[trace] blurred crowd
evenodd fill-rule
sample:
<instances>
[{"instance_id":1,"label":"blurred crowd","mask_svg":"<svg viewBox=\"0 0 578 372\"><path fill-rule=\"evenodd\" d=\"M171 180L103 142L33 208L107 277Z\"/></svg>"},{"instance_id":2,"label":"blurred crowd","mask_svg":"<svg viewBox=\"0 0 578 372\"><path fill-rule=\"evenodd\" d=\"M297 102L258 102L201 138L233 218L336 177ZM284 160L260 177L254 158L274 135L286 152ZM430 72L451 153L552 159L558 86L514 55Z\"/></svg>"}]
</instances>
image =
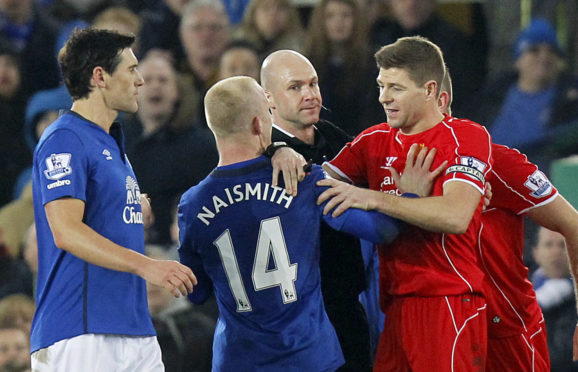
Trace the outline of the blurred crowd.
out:
<instances>
[{"instance_id":1,"label":"blurred crowd","mask_svg":"<svg viewBox=\"0 0 578 372\"><path fill-rule=\"evenodd\" d=\"M313 1L261 0L0 0L0 226L0 371L25 371L29 366L28 334L34 309L34 284L36 248L30 172L34 147L43 131L72 101L61 80L56 55L74 29L92 26L138 35L133 49L140 60L139 69L147 83L139 89L139 112L118 116L125 132L125 147L141 189L151 197L154 216L146 230L151 256L175 258L178 239L175 222L177 201L184 191L204 178L215 167L218 159L213 136L207 128L202 107L204 94L217 80L243 74L259 80L261 62L272 51L289 48L308 56L318 72L324 107L321 115L352 135L386 119L377 98L375 50L404 36L423 35L440 46L453 78L454 95L453 116L469 118L486 126L495 142L518 148L547 174L553 160L578 154L578 82L575 52L577 40L574 30L576 11L567 1L538 1L531 10L531 17L520 13L520 2L480 1L452 7L451 2L430 0L319 0ZM159 336L167 371L210 371L211 342L217 314L214 301L200 308L149 288L149 305ZM540 248L546 233L540 230L534 252L536 270L533 279L550 328L561 335L575 323L576 314L569 272L550 270ZM572 370L565 346L571 348L571 342L551 337L552 347L564 349L552 354L552 360L563 359L556 371ZM568 319L563 325L557 312L565 309Z\"/></svg>"}]
</instances>

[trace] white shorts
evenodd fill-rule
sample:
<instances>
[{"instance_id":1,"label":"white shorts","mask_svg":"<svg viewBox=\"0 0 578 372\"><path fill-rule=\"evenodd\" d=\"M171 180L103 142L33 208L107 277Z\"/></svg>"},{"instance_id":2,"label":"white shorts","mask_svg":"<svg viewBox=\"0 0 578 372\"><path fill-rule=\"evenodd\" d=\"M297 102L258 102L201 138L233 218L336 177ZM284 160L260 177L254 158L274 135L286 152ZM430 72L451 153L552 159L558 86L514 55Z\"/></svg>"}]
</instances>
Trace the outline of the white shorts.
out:
<instances>
[{"instance_id":1,"label":"white shorts","mask_svg":"<svg viewBox=\"0 0 578 372\"><path fill-rule=\"evenodd\" d=\"M91 372L164 372L164 366L162 362L161 351L156 336L139 337L99 334L85 334L68 339L62 340L46 348L38 350L31 355L31 371L36 372L70 372L74 371Z\"/></svg>"}]
</instances>

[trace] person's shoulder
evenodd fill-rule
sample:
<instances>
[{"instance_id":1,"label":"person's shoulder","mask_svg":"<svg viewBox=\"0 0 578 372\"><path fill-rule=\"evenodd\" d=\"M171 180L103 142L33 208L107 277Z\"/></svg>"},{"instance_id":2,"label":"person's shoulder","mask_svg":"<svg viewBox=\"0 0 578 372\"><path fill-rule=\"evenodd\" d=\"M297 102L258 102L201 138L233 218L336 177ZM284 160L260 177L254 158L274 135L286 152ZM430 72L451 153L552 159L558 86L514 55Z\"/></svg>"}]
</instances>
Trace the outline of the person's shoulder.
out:
<instances>
[{"instance_id":1,"label":"person's shoulder","mask_svg":"<svg viewBox=\"0 0 578 372\"><path fill-rule=\"evenodd\" d=\"M321 119L315 126L321 135L336 137L345 138L350 140L354 138L348 134L341 128L335 124L329 121Z\"/></svg>"},{"instance_id":2,"label":"person's shoulder","mask_svg":"<svg viewBox=\"0 0 578 372\"><path fill-rule=\"evenodd\" d=\"M459 118L447 116L443 121L444 124L451 127L456 130L459 130L467 132L475 132L480 131L487 132L484 126L472 120L465 118Z\"/></svg>"}]
</instances>

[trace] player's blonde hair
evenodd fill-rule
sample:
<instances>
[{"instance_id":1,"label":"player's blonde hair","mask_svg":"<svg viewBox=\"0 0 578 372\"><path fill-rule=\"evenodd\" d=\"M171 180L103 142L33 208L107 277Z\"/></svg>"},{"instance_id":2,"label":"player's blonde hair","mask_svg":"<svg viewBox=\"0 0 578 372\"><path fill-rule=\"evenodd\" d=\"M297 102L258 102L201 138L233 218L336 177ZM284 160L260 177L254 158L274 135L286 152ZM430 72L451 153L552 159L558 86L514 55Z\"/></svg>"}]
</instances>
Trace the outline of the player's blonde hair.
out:
<instances>
[{"instance_id":1,"label":"player's blonde hair","mask_svg":"<svg viewBox=\"0 0 578 372\"><path fill-rule=\"evenodd\" d=\"M263 107L264 92L254 78L243 76L238 76L221 80L210 88L207 92L204 99L205 113L209 128L214 132L217 137L225 138L234 135L247 132L253 118L262 116Z\"/></svg>"}]
</instances>

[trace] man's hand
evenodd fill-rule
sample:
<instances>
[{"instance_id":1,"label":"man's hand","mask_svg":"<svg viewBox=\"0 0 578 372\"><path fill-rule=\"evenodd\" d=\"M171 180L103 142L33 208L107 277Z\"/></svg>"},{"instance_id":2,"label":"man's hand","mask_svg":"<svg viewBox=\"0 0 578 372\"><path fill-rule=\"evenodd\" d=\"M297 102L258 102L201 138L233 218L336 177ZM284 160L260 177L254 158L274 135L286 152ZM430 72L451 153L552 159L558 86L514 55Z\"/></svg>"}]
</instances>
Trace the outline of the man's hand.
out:
<instances>
[{"instance_id":1,"label":"man's hand","mask_svg":"<svg viewBox=\"0 0 578 372\"><path fill-rule=\"evenodd\" d=\"M152 211L151 202L149 195L145 193L140 195L141 209L142 209L143 217L143 222L145 230L152 226L154 222L154 215Z\"/></svg>"},{"instance_id":2,"label":"man's hand","mask_svg":"<svg viewBox=\"0 0 578 372\"><path fill-rule=\"evenodd\" d=\"M197 284L197 279L190 268L175 261L163 260L159 260L148 258L148 260L138 275L145 279L146 281L164 288L176 297L185 296L188 294L193 292L193 286Z\"/></svg>"},{"instance_id":3,"label":"man's hand","mask_svg":"<svg viewBox=\"0 0 578 372\"><path fill-rule=\"evenodd\" d=\"M277 150L274 154L271 160L273 168L272 183L273 186L277 186L278 182L279 173L282 172L285 186L287 193L293 196L297 196L297 185L299 181L302 181L305 176L304 166L306 162L305 158L300 154L288 147L284 147Z\"/></svg>"},{"instance_id":4,"label":"man's hand","mask_svg":"<svg viewBox=\"0 0 578 372\"><path fill-rule=\"evenodd\" d=\"M485 190L483 202L483 210L486 210L490 203L493 195L492 190L491 184L488 182L486 182L485 185Z\"/></svg>"},{"instance_id":5,"label":"man's hand","mask_svg":"<svg viewBox=\"0 0 578 372\"><path fill-rule=\"evenodd\" d=\"M349 208L355 208L365 210L369 210L371 205L376 205L376 203L371 204L374 199L379 197L380 193L371 190L360 188L344 182L329 178L327 178L317 182L317 186L330 186L330 188L326 190L318 197L317 204L320 205L327 201L327 203L324 208L323 213L325 215L335 208L332 214L333 217L337 217Z\"/></svg>"},{"instance_id":6,"label":"man's hand","mask_svg":"<svg viewBox=\"0 0 578 372\"><path fill-rule=\"evenodd\" d=\"M434 148L428 151L429 148L413 143L408 152L404 170L401 176L393 167L389 168L395 183L401 193L413 193L423 197L430 196L435 179L444 171L447 165L447 161L442 162L436 169L430 172L437 150Z\"/></svg>"}]
</instances>

